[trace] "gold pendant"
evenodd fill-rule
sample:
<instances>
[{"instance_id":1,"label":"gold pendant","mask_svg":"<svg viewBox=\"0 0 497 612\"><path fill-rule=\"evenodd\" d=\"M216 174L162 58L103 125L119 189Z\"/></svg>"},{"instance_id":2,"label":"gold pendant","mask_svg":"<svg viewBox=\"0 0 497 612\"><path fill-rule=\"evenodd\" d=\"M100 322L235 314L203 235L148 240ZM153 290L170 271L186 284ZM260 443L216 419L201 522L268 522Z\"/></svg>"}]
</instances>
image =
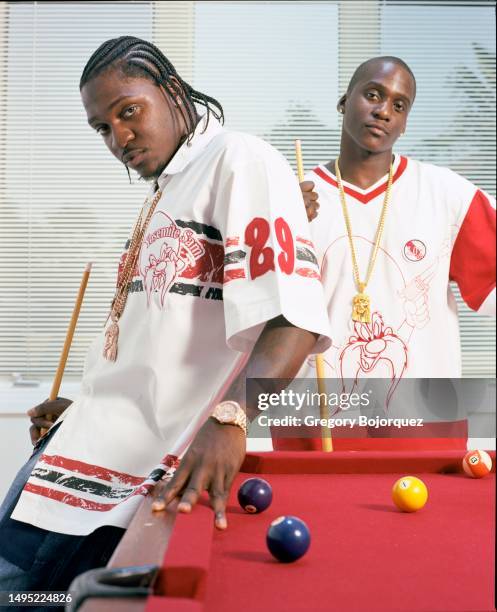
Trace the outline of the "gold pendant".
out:
<instances>
[{"instance_id":1,"label":"gold pendant","mask_svg":"<svg viewBox=\"0 0 497 612\"><path fill-rule=\"evenodd\" d=\"M368 295L361 291L353 297L353 303L352 320L358 322L367 323L371 323L370 310L370 299Z\"/></svg>"},{"instance_id":2,"label":"gold pendant","mask_svg":"<svg viewBox=\"0 0 497 612\"><path fill-rule=\"evenodd\" d=\"M110 361L116 361L117 355L117 347L119 332L118 324L117 319L116 320L112 314L112 323L106 331L105 334L105 342L103 352L103 357Z\"/></svg>"}]
</instances>

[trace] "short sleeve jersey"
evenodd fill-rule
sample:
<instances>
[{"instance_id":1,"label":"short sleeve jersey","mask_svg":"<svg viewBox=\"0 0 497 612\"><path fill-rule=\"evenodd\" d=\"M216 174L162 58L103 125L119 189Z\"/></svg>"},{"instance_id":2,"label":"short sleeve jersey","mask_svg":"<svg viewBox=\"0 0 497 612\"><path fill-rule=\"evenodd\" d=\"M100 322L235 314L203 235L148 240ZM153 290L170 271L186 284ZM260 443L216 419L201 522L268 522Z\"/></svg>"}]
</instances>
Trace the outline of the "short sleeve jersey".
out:
<instances>
[{"instance_id":1,"label":"short sleeve jersey","mask_svg":"<svg viewBox=\"0 0 497 612\"><path fill-rule=\"evenodd\" d=\"M481 313L495 314L495 200L467 180L450 170L396 155L390 204L387 212L384 232L371 279L365 291L371 302L371 323L352 322L352 300L357 291L353 274L351 254L336 178L323 164L307 175L305 179L314 181L320 204L319 215L311 224L312 237L317 250L328 309L332 346L324 355L327 376L346 379L365 378L391 378L394 382L405 376L418 378L457 377L461 375L461 350L456 301L449 283L455 280L463 298L470 308ZM365 276L385 195L387 180L386 175L366 191L344 181L345 194L361 280Z\"/></svg>"},{"instance_id":2,"label":"short sleeve jersey","mask_svg":"<svg viewBox=\"0 0 497 612\"><path fill-rule=\"evenodd\" d=\"M268 144L256 137L227 131L212 116L201 120L191 142L184 142L158 180L162 195L147 228L129 290L126 307L119 323L118 355L115 363L103 359L104 329L89 348L80 394L64 415L63 422L49 443L25 487L11 518L53 531L78 535L90 533L101 525L127 526L141 499L168 469L173 469L198 430L244 364L266 321L282 314L290 323L319 335L316 351L328 346L328 324L316 255L312 249L307 220L298 182L284 158Z\"/></svg>"}]
</instances>

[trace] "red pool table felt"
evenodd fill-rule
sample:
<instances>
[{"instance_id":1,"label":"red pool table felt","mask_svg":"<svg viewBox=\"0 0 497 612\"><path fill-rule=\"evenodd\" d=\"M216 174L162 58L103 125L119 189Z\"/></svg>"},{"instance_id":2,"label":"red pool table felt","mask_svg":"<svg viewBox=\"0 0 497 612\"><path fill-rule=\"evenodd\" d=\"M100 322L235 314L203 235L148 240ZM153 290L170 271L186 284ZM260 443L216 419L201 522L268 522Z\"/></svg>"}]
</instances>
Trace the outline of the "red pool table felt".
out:
<instances>
[{"instance_id":1,"label":"red pool table felt","mask_svg":"<svg viewBox=\"0 0 497 612\"><path fill-rule=\"evenodd\" d=\"M149 612L228 612L246 610L262 612L414 610L419 611L494 611L495 473L481 479L471 479L461 473L460 462L464 453L457 451L437 452L361 452L309 453L281 452L250 454L232 489L228 504L228 528L224 533L214 529L212 512L205 501L190 514L177 516L153 596L147 599L145 610ZM265 537L270 522L281 515L295 515L306 522L311 532L311 546L306 555L295 563L283 564L274 560L266 548ZM395 480L404 475L419 476L428 487L429 497L426 507L415 513L402 513L391 502L391 490ZM254 475L267 479L273 488L273 503L264 513L249 516L237 504L236 493L242 481Z\"/></svg>"}]
</instances>

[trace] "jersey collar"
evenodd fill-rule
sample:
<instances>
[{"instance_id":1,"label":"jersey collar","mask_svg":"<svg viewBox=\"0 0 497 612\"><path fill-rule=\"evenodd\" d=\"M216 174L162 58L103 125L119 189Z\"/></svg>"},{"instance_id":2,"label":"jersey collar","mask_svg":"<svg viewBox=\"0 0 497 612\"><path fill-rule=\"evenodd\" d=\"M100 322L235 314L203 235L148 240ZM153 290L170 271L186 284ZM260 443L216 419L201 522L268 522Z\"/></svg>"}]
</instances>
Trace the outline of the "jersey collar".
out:
<instances>
[{"instance_id":1,"label":"jersey collar","mask_svg":"<svg viewBox=\"0 0 497 612\"><path fill-rule=\"evenodd\" d=\"M363 190L347 182L342 180L345 193L353 197L363 204L366 204L386 191L388 180L388 174L367 189ZM396 182L404 172L407 166L408 159L399 155L395 155L393 168L394 176L393 174L392 184ZM331 172L323 165L320 165L312 171L329 184L337 188L338 186L335 175Z\"/></svg>"},{"instance_id":2,"label":"jersey collar","mask_svg":"<svg viewBox=\"0 0 497 612\"><path fill-rule=\"evenodd\" d=\"M207 114L204 114L200 119L196 127L192 138L189 143L185 141L180 147L164 169L157 181L159 188L162 189L169 176L181 173L192 161L198 157L213 138L223 130L223 127L211 112L207 123Z\"/></svg>"}]
</instances>

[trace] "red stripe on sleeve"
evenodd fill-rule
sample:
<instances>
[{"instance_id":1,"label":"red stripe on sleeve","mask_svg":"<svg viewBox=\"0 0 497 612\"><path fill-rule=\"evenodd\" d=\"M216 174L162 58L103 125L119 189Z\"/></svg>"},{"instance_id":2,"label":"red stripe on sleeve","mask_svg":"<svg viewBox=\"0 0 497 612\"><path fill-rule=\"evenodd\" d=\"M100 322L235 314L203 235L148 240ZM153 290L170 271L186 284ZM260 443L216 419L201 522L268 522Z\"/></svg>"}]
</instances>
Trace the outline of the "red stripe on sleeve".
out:
<instances>
[{"instance_id":1,"label":"red stripe on sleeve","mask_svg":"<svg viewBox=\"0 0 497 612\"><path fill-rule=\"evenodd\" d=\"M298 275L308 278L316 279L321 280L321 278L319 274L314 270L309 268L296 268L295 271Z\"/></svg>"},{"instance_id":2,"label":"red stripe on sleeve","mask_svg":"<svg viewBox=\"0 0 497 612\"><path fill-rule=\"evenodd\" d=\"M299 236L296 237L296 242L299 242L307 245L314 249L315 248L313 242L312 242L309 240Z\"/></svg>"},{"instance_id":3,"label":"red stripe on sleeve","mask_svg":"<svg viewBox=\"0 0 497 612\"><path fill-rule=\"evenodd\" d=\"M481 305L496 285L496 212L485 195L478 189L469 207L455 242L451 257L449 277L458 284L462 296L467 305L474 310L478 310Z\"/></svg>"},{"instance_id":4,"label":"red stripe on sleeve","mask_svg":"<svg viewBox=\"0 0 497 612\"><path fill-rule=\"evenodd\" d=\"M245 272L244 269L240 268L235 268L237 269L229 269L224 271L224 284L226 284L231 281L237 279L242 279L246 278Z\"/></svg>"}]
</instances>

